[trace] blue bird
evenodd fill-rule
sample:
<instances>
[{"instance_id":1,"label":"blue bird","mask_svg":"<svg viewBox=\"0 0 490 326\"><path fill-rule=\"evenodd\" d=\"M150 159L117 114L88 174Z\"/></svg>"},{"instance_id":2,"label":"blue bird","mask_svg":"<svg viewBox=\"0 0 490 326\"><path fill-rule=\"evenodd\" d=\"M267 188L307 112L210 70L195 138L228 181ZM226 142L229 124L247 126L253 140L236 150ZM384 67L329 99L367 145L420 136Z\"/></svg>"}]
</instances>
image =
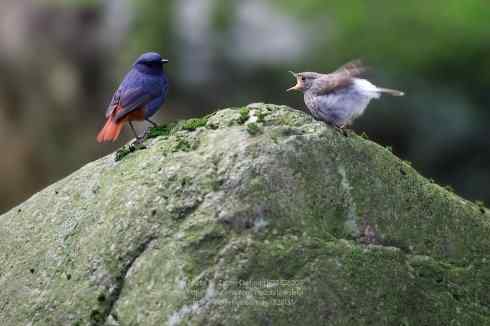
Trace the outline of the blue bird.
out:
<instances>
[{"instance_id":1,"label":"blue bird","mask_svg":"<svg viewBox=\"0 0 490 326\"><path fill-rule=\"evenodd\" d=\"M150 52L142 55L138 58L115 93L106 112L106 116L107 120L105 125L98 135L96 140L100 143L116 140L125 124L129 123L131 129L139 141L140 138L135 131L132 121L147 121L156 126L158 125L149 119L158 111L165 101L168 91L168 80L163 70L163 65L169 62L162 58L159 53Z\"/></svg>"}]
</instances>

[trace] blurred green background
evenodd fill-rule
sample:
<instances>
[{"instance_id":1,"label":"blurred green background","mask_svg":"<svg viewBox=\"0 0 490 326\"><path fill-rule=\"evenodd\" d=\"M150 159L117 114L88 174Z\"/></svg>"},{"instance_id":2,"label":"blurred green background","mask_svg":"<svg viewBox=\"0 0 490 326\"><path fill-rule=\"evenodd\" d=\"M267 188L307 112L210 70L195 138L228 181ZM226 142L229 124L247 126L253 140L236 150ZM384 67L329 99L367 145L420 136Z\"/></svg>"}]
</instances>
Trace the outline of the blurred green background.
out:
<instances>
[{"instance_id":1,"label":"blurred green background","mask_svg":"<svg viewBox=\"0 0 490 326\"><path fill-rule=\"evenodd\" d=\"M409 1L399 2L384 0L373 1L275 0L190 0L26 1L2 0L0 14L0 134L2 142L0 165L0 212L5 211L42 188L128 141L132 135L127 131L117 144L98 145L94 138L104 122L104 112L114 90L133 61L141 52L158 51L172 61L166 68L171 81L171 92L168 102L156 119L162 122L204 114L222 107L239 106L254 102L271 102L303 109L302 95L284 92L294 83L287 70L327 72L354 58L361 58L374 68L369 77L377 85L405 90L406 98L386 98L372 103L366 115L356 122L354 130L368 133L370 138L384 145L391 146L395 154L409 161L423 174L444 185L450 185L466 198L490 202L490 138L488 124L490 120L490 12L488 2L483 0Z\"/></svg>"}]
</instances>

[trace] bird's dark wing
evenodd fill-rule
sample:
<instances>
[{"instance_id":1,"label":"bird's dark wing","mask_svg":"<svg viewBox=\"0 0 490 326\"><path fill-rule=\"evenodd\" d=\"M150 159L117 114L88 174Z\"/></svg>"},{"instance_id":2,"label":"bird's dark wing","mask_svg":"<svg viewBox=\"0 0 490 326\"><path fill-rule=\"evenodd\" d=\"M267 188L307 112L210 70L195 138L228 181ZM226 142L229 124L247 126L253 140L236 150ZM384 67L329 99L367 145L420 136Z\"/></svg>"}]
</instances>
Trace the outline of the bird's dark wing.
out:
<instances>
[{"instance_id":1,"label":"bird's dark wing","mask_svg":"<svg viewBox=\"0 0 490 326\"><path fill-rule=\"evenodd\" d=\"M352 78L349 74L343 73L334 73L325 75L316 79L315 80L311 89L317 95L325 95L335 91L342 88L349 86L352 82Z\"/></svg>"},{"instance_id":2,"label":"bird's dark wing","mask_svg":"<svg viewBox=\"0 0 490 326\"><path fill-rule=\"evenodd\" d=\"M156 97L155 95L150 93L142 88L131 88L124 91L118 91L114 96L108 109L107 110L106 115L109 116L113 113L116 108L118 108L115 114L114 119L115 121L119 121L131 112L142 107L143 107Z\"/></svg>"},{"instance_id":3,"label":"bird's dark wing","mask_svg":"<svg viewBox=\"0 0 490 326\"><path fill-rule=\"evenodd\" d=\"M361 75L365 72L366 72L368 68L366 67L360 59L356 59L345 64L336 70L334 73L339 73L348 74L352 77L356 77Z\"/></svg>"},{"instance_id":4,"label":"bird's dark wing","mask_svg":"<svg viewBox=\"0 0 490 326\"><path fill-rule=\"evenodd\" d=\"M335 91L336 90L349 86L352 82L353 78L357 77L363 74L367 69L360 60L354 60L342 66L332 73L324 75L316 79L315 80L312 88L315 93L319 95L324 95Z\"/></svg>"},{"instance_id":5,"label":"bird's dark wing","mask_svg":"<svg viewBox=\"0 0 490 326\"><path fill-rule=\"evenodd\" d=\"M110 117L117 106L119 102L120 93L119 89L114 95L109 105L106 110L106 118L108 118Z\"/></svg>"}]
</instances>

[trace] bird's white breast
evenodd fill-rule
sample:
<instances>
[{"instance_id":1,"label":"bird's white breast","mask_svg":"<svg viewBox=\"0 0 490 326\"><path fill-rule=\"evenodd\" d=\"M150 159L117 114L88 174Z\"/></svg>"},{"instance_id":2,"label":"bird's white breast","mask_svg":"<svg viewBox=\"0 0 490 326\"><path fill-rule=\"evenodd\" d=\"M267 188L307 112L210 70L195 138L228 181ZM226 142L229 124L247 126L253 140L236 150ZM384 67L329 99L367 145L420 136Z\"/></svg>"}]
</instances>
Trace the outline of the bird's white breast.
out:
<instances>
[{"instance_id":1,"label":"bird's white breast","mask_svg":"<svg viewBox=\"0 0 490 326\"><path fill-rule=\"evenodd\" d=\"M379 98L380 96L378 88L367 80L361 79L354 79L352 83L346 87L338 89L330 93L323 95L316 95L310 92L305 92L305 103L315 117L338 126L349 124L358 117L363 114L370 101L375 98Z\"/></svg>"}]
</instances>

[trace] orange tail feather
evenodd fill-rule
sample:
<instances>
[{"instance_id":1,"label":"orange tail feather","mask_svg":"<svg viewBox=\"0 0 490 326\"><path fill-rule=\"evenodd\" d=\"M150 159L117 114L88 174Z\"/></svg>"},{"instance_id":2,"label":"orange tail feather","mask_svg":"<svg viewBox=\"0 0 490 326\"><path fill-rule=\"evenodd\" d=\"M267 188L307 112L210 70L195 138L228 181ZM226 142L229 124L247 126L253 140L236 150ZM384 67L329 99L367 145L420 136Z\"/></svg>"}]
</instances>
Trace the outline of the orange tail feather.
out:
<instances>
[{"instance_id":1,"label":"orange tail feather","mask_svg":"<svg viewBox=\"0 0 490 326\"><path fill-rule=\"evenodd\" d=\"M109 117L105 125L102 130L101 130L97 136L97 141L100 143L111 141L116 141L119 136L123 127L123 121L117 122L117 123L112 120L112 117Z\"/></svg>"}]
</instances>

